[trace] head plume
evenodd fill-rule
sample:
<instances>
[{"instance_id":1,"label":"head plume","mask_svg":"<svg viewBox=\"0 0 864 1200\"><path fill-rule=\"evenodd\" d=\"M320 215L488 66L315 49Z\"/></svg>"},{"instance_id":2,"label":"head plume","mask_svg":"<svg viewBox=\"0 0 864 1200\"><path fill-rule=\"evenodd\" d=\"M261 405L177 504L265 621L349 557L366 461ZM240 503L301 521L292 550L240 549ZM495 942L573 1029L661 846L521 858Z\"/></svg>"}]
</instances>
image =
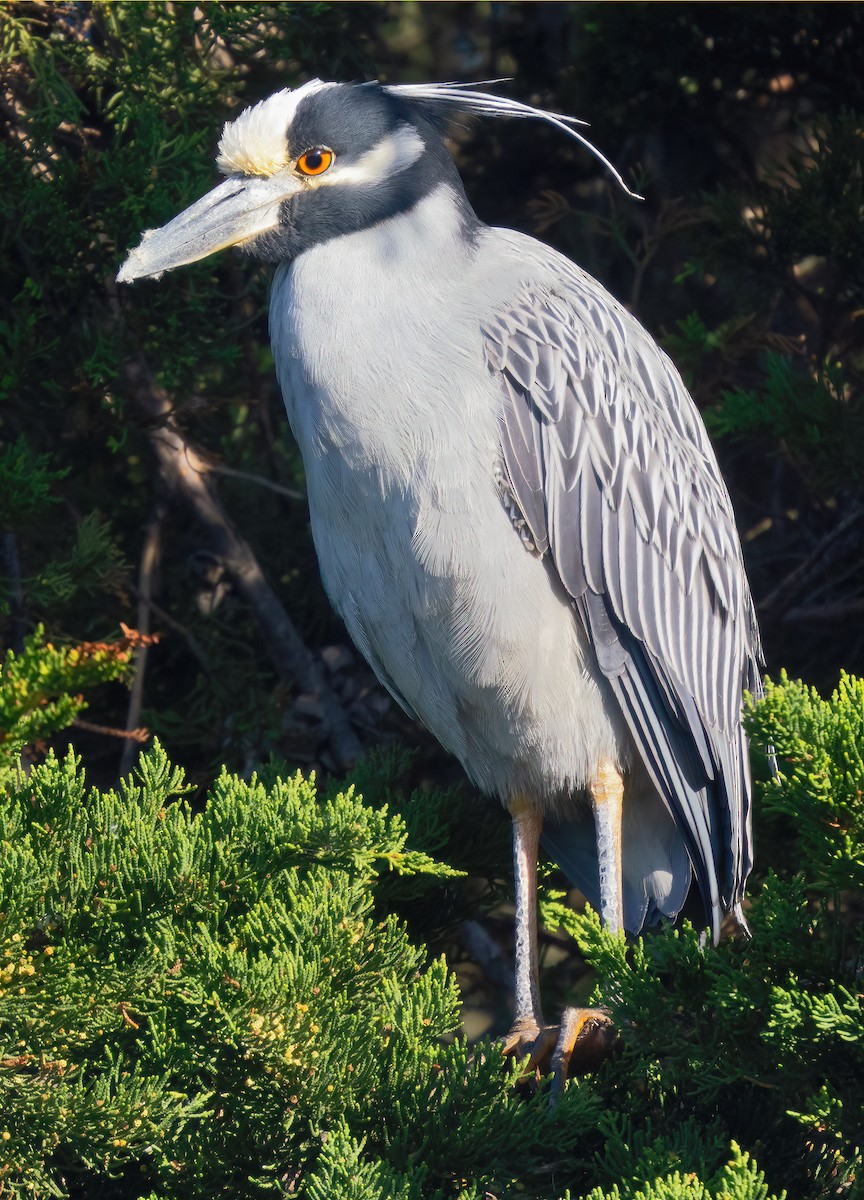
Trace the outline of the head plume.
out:
<instances>
[{"instance_id":1,"label":"head plume","mask_svg":"<svg viewBox=\"0 0 864 1200\"><path fill-rule=\"evenodd\" d=\"M629 188L620 173L606 157L573 126L588 124L579 119L538 108L523 102L477 90L474 85L458 83L430 83L389 85L384 89L393 95L429 105L445 114L449 111L482 116L532 118L546 121L581 143L607 168L624 191L634 199L644 199ZM500 83L505 80L488 80L486 84Z\"/></svg>"}]
</instances>

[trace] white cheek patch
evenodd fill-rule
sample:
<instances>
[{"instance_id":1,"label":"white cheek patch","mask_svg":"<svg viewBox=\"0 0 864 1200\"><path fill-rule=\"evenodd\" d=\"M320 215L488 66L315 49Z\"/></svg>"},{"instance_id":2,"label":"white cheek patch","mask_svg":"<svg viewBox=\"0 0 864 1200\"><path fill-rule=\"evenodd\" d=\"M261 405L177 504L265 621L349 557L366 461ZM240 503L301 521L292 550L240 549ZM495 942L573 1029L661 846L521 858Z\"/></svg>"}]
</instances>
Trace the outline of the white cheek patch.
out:
<instances>
[{"instance_id":1,"label":"white cheek patch","mask_svg":"<svg viewBox=\"0 0 864 1200\"><path fill-rule=\"evenodd\" d=\"M332 168L310 182L317 186L348 184L374 183L399 172L417 161L425 150L425 144L419 133L411 126L406 124L400 126L391 134L384 138L358 160L341 166L337 158Z\"/></svg>"},{"instance_id":2,"label":"white cheek patch","mask_svg":"<svg viewBox=\"0 0 864 1200\"><path fill-rule=\"evenodd\" d=\"M296 89L285 89L244 111L233 121L225 124L219 144L217 166L224 174L244 174L268 177L285 168L290 160L286 134L299 104L314 93L338 85L314 79Z\"/></svg>"}]
</instances>

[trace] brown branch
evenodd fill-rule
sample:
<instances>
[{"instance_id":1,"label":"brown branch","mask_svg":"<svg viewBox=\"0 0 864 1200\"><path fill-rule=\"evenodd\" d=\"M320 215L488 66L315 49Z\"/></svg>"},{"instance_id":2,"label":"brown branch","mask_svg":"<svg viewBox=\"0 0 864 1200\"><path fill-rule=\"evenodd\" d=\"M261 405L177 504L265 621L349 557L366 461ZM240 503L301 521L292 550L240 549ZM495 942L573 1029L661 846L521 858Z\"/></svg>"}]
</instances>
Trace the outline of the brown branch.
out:
<instances>
[{"instance_id":1,"label":"brown branch","mask_svg":"<svg viewBox=\"0 0 864 1200\"><path fill-rule=\"evenodd\" d=\"M185 641L190 652L204 671L209 673L211 669L203 650L197 640L188 628L170 614L151 598L144 598L138 586L126 580L123 587L132 593L141 603L145 604L158 621L163 623L181 636Z\"/></svg>"},{"instance_id":2,"label":"brown branch","mask_svg":"<svg viewBox=\"0 0 864 1200\"><path fill-rule=\"evenodd\" d=\"M763 619L769 614L783 613L793 602L804 586L814 576L823 574L827 564L824 560L827 554L832 556L850 530L861 520L864 510L856 507L833 529L823 538L805 560L793 569L758 606Z\"/></svg>"},{"instance_id":3,"label":"brown branch","mask_svg":"<svg viewBox=\"0 0 864 1200\"><path fill-rule=\"evenodd\" d=\"M223 475L234 478L263 487L292 500L301 501L306 499L303 493L270 480L265 477L211 461L207 461L207 468L209 472Z\"/></svg>"},{"instance_id":4,"label":"brown branch","mask_svg":"<svg viewBox=\"0 0 864 1200\"><path fill-rule=\"evenodd\" d=\"M511 992L513 985L512 968L500 945L489 933L479 921L470 919L462 922L459 927L460 939L470 958L479 966L490 980L501 988Z\"/></svg>"},{"instance_id":5,"label":"brown branch","mask_svg":"<svg viewBox=\"0 0 864 1200\"><path fill-rule=\"evenodd\" d=\"M151 737L150 730L144 727L122 729L89 722L77 716L71 723L73 727L101 735L125 740L127 746L143 745Z\"/></svg>"},{"instance_id":6,"label":"brown branch","mask_svg":"<svg viewBox=\"0 0 864 1200\"><path fill-rule=\"evenodd\" d=\"M820 605L805 605L790 609L783 615L783 624L818 624L835 623L853 619L859 619L864 613L864 598L858 598L843 601L831 602Z\"/></svg>"},{"instance_id":7,"label":"brown branch","mask_svg":"<svg viewBox=\"0 0 864 1200\"><path fill-rule=\"evenodd\" d=\"M185 502L207 534L211 545L222 561L238 589L250 605L262 629L270 655L280 676L296 683L304 691L316 694L323 706L331 750L339 769L347 769L362 756L362 744L350 725L347 714L327 683L325 671L308 650L278 598L268 583L253 550L237 531L221 504L211 481L207 461L187 443L173 418L172 406L165 391L156 384L142 360L127 363L125 374L140 412L147 422L150 441L157 458L163 479L171 492Z\"/></svg>"},{"instance_id":8,"label":"brown branch","mask_svg":"<svg viewBox=\"0 0 864 1200\"><path fill-rule=\"evenodd\" d=\"M137 615L137 629L146 637L150 631L150 599L153 589L153 583L159 560L162 523L162 513L157 513L148 525L143 545L139 570L139 599ZM139 727L144 695L144 684L148 654L148 643L144 642L135 652L135 673L131 690L125 730L132 731ZM124 745L117 774L121 779L129 773L137 758L136 742L130 738Z\"/></svg>"}]
</instances>

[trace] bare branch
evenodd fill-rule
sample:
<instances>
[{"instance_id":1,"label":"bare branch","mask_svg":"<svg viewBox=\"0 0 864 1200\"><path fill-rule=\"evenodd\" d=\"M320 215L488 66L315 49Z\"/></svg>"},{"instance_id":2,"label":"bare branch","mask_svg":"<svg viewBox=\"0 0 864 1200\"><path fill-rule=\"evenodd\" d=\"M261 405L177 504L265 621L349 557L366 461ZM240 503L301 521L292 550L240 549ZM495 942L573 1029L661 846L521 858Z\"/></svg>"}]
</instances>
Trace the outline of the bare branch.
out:
<instances>
[{"instance_id":1,"label":"bare branch","mask_svg":"<svg viewBox=\"0 0 864 1200\"><path fill-rule=\"evenodd\" d=\"M329 687L324 669L306 647L280 601L268 583L253 551L236 529L219 501L209 475L208 464L184 438L174 419L171 403L165 391L156 384L143 361L139 359L127 363L125 374L140 412L147 422L150 440L167 487L190 507L239 590L250 605L262 629L272 659L280 676L297 684L303 691L317 694L324 710L331 752L340 769L347 769L362 756L362 744L352 728L344 708Z\"/></svg>"},{"instance_id":2,"label":"bare branch","mask_svg":"<svg viewBox=\"0 0 864 1200\"><path fill-rule=\"evenodd\" d=\"M154 577L158 566L160 551L162 523L162 513L157 513L147 527L139 570L139 599L136 625L138 630L146 636L150 631L150 598L152 594ZM148 645L147 641L135 651L135 673L130 695L126 724L127 734L139 728L144 692L144 684L148 654ZM118 777L122 779L132 768L137 758L136 740L129 736L124 745L118 770Z\"/></svg>"},{"instance_id":3,"label":"bare branch","mask_svg":"<svg viewBox=\"0 0 864 1200\"><path fill-rule=\"evenodd\" d=\"M783 624L833 624L854 619L860 619L864 614L864 598L852 599L819 605L805 605L790 609L783 615Z\"/></svg>"},{"instance_id":4,"label":"bare branch","mask_svg":"<svg viewBox=\"0 0 864 1200\"><path fill-rule=\"evenodd\" d=\"M842 547L848 533L864 516L864 510L856 507L834 528L821 540L808 557L791 571L758 606L763 618L769 613L773 615L784 612L800 594L804 586L814 576L823 575L830 560L834 558L837 550Z\"/></svg>"},{"instance_id":5,"label":"bare branch","mask_svg":"<svg viewBox=\"0 0 864 1200\"><path fill-rule=\"evenodd\" d=\"M151 598L145 599L137 585L127 581L124 585L138 600L146 606L159 622L163 623L181 636L185 641L190 652L204 671L210 671L210 666L200 645L189 629L170 614Z\"/></svg>"},{"instance_id":6,"label":"bare branch","mask_svg":"<svg viewBox=\"0 0 864 1200\"><path fill-rule=\"evenodd\" d=\"M145 727L121 729L90 722L77 716L71 723L73 727L104 736L115 738L124 739L127 746L143 745L148 741L151 735L150 730Z\"/></svg>"},{"instance_id":7,"label":"bare branch","mask_svg":"<svg viewBox=\"0 0 864 1200\"><path fill-rule=\"evenodd\" d=\"M291 489L259 475L234 468L207 460L206 470L211 473L215 473L245 481L263 487L292 500L301 501L307 499L303 493L295 489Z\"/></svg>"}]
</instances>

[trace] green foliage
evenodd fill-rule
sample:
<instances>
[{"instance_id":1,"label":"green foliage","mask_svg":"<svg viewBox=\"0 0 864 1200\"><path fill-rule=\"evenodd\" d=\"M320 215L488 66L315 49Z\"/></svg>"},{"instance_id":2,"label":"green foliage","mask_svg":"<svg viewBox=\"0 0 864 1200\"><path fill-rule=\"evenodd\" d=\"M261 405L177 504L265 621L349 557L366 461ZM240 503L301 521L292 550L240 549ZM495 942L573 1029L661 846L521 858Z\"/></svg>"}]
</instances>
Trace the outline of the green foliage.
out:
<instances>
[{"instance_id":1,"label":"green foliage","mask_svg":"<svg viewBox=\"0 0 864 1200\"><path fill-rule=\"evenodd\" d=\"M864 891L864 681L844 674L830 700L822 699L814 689L792 681L782 672L779 683L767 682L765 699L751 710L748 725L755 742L774 747L780 772L763 786L763 810L765 819L781 826L791 840L789 861L807 866L805 881L807 888L823 894Z\"/></svg>"},{"instance_id":2,"label":"green foliage","mask_svg":"<svg viewBox=\"0 0 864 1200\"><path fill-rule=\"evenodd\" d=\"M320 798L309 780L279 778L273 770L245 782L223 773L199 814L189 808L184 780L157 745L116 793L88 790L74 756L48 762L10 784L2 799L0 1062L6 1187L31 1195L125 1194L130 1174L158 1194L255 1196L283 1192L290 1181L307 1195L481 1197L480 1186L508 1188L518 1172L542 1172L550 1141L577 1163L585 1133L596 1125L596 1100L577 1084L553 1114L542 1097L527 1105L518 1099L498 1050L472 1057L464 1043L450 1041L458 1023L458 994L442 960L427 961L397 917L374 914L371 891L380 875L393 871L445 877L450 870L407 846L402 818L367 806L350 790Z\"/></svg>"},{"instance_id":3,"label":"green foliage","mask_svg":"<svg viewBox=\"0 0 864 1200\"><path fill-rule=\"evenodd\" d=\"M785 451L820 498L860 489L864 480L864 403L861 399L864 365L854 323L864 301L864 280L859 269L864 247L861 220L864 156L859 115L842 111L835 119L820 118L799 131L783 164L770 163L742 212L741 195L722 188L707 202L714 229L703 238L688 269L717 275L745 313L703 338L703 361L725 357L726 370L733 362L757 366L760 385L726 387L707 416L709 428L718 435L768 436ZM814 344L808 356L804 337L792 338L772 331L752 314L777 303L780 296L806 314L808 308L830 316L831 323L817 343L812 317L804 323ZM671 340L672 350L681 348L680 341ZM723 335L731 327L738 339Z\"/></svg>"},{"instance_id":4,"label":"green foliage","mask_svg":"<svg viewBox=\"0 0 864 1200\"><path fill-rule=\"evenodd\" d=\"M619 1073L619 1085L640 1097L639 1109L647 1118L660 1107L670 1115L685 1104L705 1124L719 1120L732 1138L766 1146L759 1158L796 1194L821 1194L804 1190L804 1183L852 1173L860 1156L864 1109L858 1082L864 1067L861 1008L855 984L856 951L837 915L825 907L813 912L801 885L771 875L754 898L748 914L753 941L731 940L708 950L699 932L687 924L662 936L637 940L632 946L604 932L593 914L571 916L569 923L598 973L600 991L624 1031L622 1055L610 1074ZM778 1139L782 1139L785 1161L779 1161Z\"/></svg>"},{"instance_id":5,"label":"green foliage","mask_svg":"<svg viewBox=\"0 0 864 1200\"><path fill-rule=\"evenodd\" d=\"M853 327L864 300L864 284L859 267L864 249L860 220L864 155L858 115L843 112L833 120L822 119L799 129L783 163L770 162L743 202L741 192L725 187L703 196L704 224L691 232L691 256L679 278L714 279L732 313L709 328L701 312L690 312L665 339L670 352L696 388L719 393L705 419L714 435L756 439L786 453L820 498L831 498L839 491L859 491L864 481L864 414L861 345ZM759 314L793 305L805 316L799 336L790 336L788 315L781 333ZM832 321L820 338L814 326L817 311ZM759 385L727 385L745 373ZM804 330L813 344L809 354Z\"/></svg>"},{"instance_id":6,"label":"green foliage","mask_svg":"<svg viewBox=\"0 0 864 1200\"><path fill-rule=\"evenodd\" d=\"M64 474L51 470L50 456L34 454L24 439L20 437L16 442L0 447L0 530L13 530L43 515L49 506L57 501L51 493L52 485Z\"/></svg>"},{"instance_id":7,"label":"green foliage","mask_svg":"<svg viewBox=\"0 0 864 1200\"><path fill-rule=\"evenodd\" d=\"M71 536L74 540L70 548L68 523L51 523L48 539L33 533L40 519L45 520L50 507L57 503L56 489L68 471L51 469L49 456L34 454L23 437L10 446L0 448L0 528L15 547L16 572L0 577L0 613L8 616L16 604L21 604L25 595L28 612L53 617L54 623L82 594L99 595L105 592L119 593L128 578L128 567L110 525L99 512L90 512L78 521ZM18 545L25 549L24 572L18 559Z\"/></svg>"},{"instance_id":8,"label":"green foliage","mask_svg":"<svg viewBox=\"0 0 864 1200\"><path fill-rule=\"evenodd\" d=\"M67 727L88 704L81 691L106 682L126 679L130 668L130 652L141 640L131 631L113 643L85 643L73 646L57 647L44 641L44 629L38 627L26 640L19 655L9 649L0 670L0 784L17 769L19 756L23 750Z\"/></svg>"},{"instance_id":9,"label":"green foliage","mask_svg":"<svg viewBox=\"0 0 864 1200\"><path fill-rule=\"evenodd\" d=\"M74 543L67 558L63 560L55 558L46 563L36 579L29 582L29 594L33 602L44 606L68 604L79 591L89 592L120 589L128 578L128 567L109 527L102 515L94 512L87 515L77 524Z\"/></svg>"},{"instance_id":10,"label":"green foliage","mask_svg":"<svg viewBox=\"0 0 864 1200\"><path fill-rule=\"evenodd\" d=\"M596 996L611 1008L622 1037L619 1050L595 1076L572 1082L551 1112L544 1091L525 1099L495 1045L469 1047L457 1037L459 993L443 959L429 958L397 911L417 912L458 875L418 847L448 843L458 798L415 792L411 828L391 807L369 807L351 787L318 794L313 783L273 766L245 781L223 771L202 807L190 805L188 785L157 744L118 791L89 790L74 755L8 777L0 805L0 1082L7 1184L27 1194L124 1196L130 1179L150 1194L191 1196L284 1194L437 1200L527 1195L548 1200L775 1200L853 1194L864 1125L864 1024L857 978L862 951L860 922L841 900L857 882L861 861L850 833L861 809L861 681L847 677L830 703L784 678L750 714L753 737L774 742L781 774L759 785L766 823L801 815L792 863L809 862L807 880L777 862L753 896L747 913L753 935L710 946L690 923L631 941L604 931L592 912L575 913L544 888L544 917L574 934L596 972ZM404 764L388 755L362 771L366 792L386 797Z\"/></svg>"},{"instance_id":11,"label":"green foliage","mask_svg":"<svg viewBox=\"0 0 864 1200\"><path fill-rule=\"evenodd\" d=\"M570 930L597 971L598 994L610 1007L622 1032L622 1052L607 1074L602 1086L628 1096L628 1122L653 1121L664 1133L654 1144L658 1177L672 1168L670 1136L683 1133L675 1113L690 1111L702 1139L709 1130L759 1150L759 1164L795 1196L822 1196L842 1184L852 1188L860 1163L864 1117L864 1014L858 982L864 944L858 907L862 888L864 682L846 675L830 701L784 676L778 684L767 683L765 699L751 708L749 724L754 743L773 746L780 772L758 784L759 826L763 867L774 863L746 912L753 937L729 939L713 949L691 924L631 943L604 930L591 910L578 914L547 899L547 917ZM762 1178L754 1170L737 1181L743 1195L761 1195ZM702 1196L716 1161L679 1195ZM623 1164L612 1158L611 1177L617 1181Z\"/></svg>"},{"instance_id":12,"label":"green foliage","mask_svg":"<svg viewBox=\"0 0 864 1200\"><path fill-rule=\"evenodd\" d=\"M786 1193L770 1194L762 1173L748 1155L732 1142L732 1158L703 1181L692 1171L684 1173L677 1170L661 1174L662 1168L652 1160L650 1153L635 1156L635 1161L627 1163L627 1169L636 1179L645 1182L614 1185L610 1191L595 1189L585 1196L585 1200L785 1200Z\"/></svg>"},{"instance_id":13,"label":"green foliage","mask_svg":"<svg viewBox=\"0 0 864 1200\"><path fill-rule=\"evenodd\" d=\"M370 70L366 6L252 3L190 7L164 3L22 4L0 2L0 70L7 93L7 137L0 139L0 427L0 530L14 533L21 578L0 566L0 638L13 647L39 621L58 639L99 638L121 621L137 623L125 563L141 558L142 531L167 504L152 462L153 415L137 406L131 372L150 371L186 436L208 447L211 458L250 472L234 510L274 581L289 580L282 592L300 624L326 623L305 517L254 483L255 478L295 484L298 461L272 375L266 332L267 273L259 269L244 279L233 255L167 278L159 286L117 290L113 281L125 250L213 184L215 143L222 125L245 101L294 83L307 68L357 77ZM252 739L260 749L267 737L237 734L236 697L249 695L248 711L238 723L252 727L255 713L275 710L273 670L258 670L253 684L247 670L250 658L267 664L267 649L248 611L229 600L205 630L191 567L202 540L191 523L169 504L154 590L170 594L160 653L150 657L147 700L156 726L177 745L198 745L205 771L228 756L242 762ZM63 505L38 508L46 490Z\"/></svg>"}]
</instances>

